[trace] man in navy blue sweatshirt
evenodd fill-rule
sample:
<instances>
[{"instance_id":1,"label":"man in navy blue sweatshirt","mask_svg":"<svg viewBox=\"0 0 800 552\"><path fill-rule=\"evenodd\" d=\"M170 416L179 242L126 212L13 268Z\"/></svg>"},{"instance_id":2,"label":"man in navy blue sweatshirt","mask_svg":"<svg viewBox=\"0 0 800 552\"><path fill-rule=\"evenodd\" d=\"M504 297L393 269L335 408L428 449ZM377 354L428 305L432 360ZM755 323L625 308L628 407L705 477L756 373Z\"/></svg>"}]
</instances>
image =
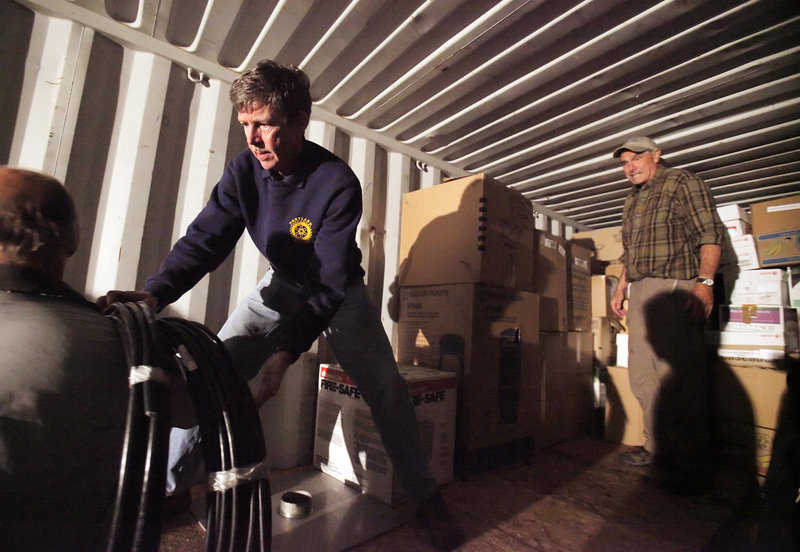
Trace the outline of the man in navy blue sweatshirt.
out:
<instances>
[{"instance_id":1,"label":"man in navy blue sweatshirt","mask_svg":"<svg viewBox=\"0 0 800 552\"><path fill-rule=\"evenodd\" d=\"M264 60L234 81L229 95L243 129L249 147L230 162L207 203L163 261L159 272L147 280L142 291L135 292L112 291L97 301L102 308L115 301L144 300L159 310L180 297L230 254L245 229L271 266L257 286L236 308L219 332L238 370L249 380L263 369L263 381L254 394L258 407L277 392L286 369L324 332L340 365L358 386L371 411L393 465L410 497L418 502L418 517L428 528L434 545L443 549L455 548L464 537L446 508L427 463L407 386L398 371L390 343L366 291L360 253L355 237L362 210L362 192L359 181L348 165L334 154L304 138L311 111L310 83L303 71Z\"/></svg>"}]
</instances>

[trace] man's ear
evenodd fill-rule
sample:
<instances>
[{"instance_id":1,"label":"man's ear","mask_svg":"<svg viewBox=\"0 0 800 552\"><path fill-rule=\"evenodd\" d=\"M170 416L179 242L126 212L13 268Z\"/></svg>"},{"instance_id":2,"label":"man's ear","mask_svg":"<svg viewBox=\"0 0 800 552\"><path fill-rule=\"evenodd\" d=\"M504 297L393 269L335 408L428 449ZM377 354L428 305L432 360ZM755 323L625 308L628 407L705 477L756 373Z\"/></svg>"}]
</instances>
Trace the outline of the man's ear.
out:
<instances>
[{"instance_id":1,"label":"man's ear","mask_svg":"<svg viewBox=\"0 0 800 552\"><path fill-rule=\"evenodd\" d=\"M300 111L297 115L297 121L301 128L305 131L309 123L310 119L310 114L304 111Z\"/></svg>"},{"instance_id":2,"label":"man's ear","mask_svg":"<svg viewBox=\"0 0 800 552\"><path fill-rule=\"evenodd\" d=\"M658 163L660 159L661 155L661 151L660 149L656 149L651 152L655 163Z\"/></svg>"},{"instance_id":3,"label":"man's ear","mask_svg":"<svg viewBox=\"0 0 800 552\"><path fill-rule=\"evenodd\" d=\"M65 237L64 250L67 258L71 257L78 249L80 238L80 226L76 219L72 227Z\"/></svg>"}]
</instances>

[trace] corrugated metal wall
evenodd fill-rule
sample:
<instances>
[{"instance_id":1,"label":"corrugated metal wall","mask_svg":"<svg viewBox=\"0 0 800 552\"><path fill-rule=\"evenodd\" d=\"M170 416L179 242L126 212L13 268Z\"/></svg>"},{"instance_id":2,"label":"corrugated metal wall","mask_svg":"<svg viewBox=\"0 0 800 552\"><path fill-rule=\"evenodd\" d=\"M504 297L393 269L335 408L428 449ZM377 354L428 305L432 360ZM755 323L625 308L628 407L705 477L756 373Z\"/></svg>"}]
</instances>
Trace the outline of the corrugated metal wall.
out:
<instances>
[{"instance_id":1,"label":"corrugated metal wall","mask_svg":"<svg viewBox=\"0 0 800 552\"><path fill-rule=\"evenodd\" d=\"M0 0L0 77L4 83L0 95L0 163L46 171L63 181L75 199L82 227L81 247L67 265L66 282L93 299L111 289L139 289L206 201L229 159L247 146L228 100L229 81L207 77L139 46L134 50L122 39L116 41L81 22L42 14L11 0ZM402 193L442 182L442 170L417 162L405 154L389 151L372 140L347 133L313 114L307 137L333 151L349 162L361 180L364 194L364 212L358 237L364 256L367 283L375 304L380 307L388 334L393 337L397 331L385 308L397 268ZM164 313L203 322L216 331L241 297L253 287L265 270L265 261L246 236L226 262ZM573 229L539 213L536 226L568 237Z\"/></svg>"},{"instance_id":2,"label":"corrugated metal wall","mask_svg":"<svg viewBox=\"0 0 800 552\"><path fill-rule=\"evenodd\" d=\"M41 170L59 177L75 198L82 227L81 247L68 264L66 280L92 299L110 289L138 289L201 208L230 158L247 146L228 100L229 83L213 79L201 84L197 76L155 54L129 49L76 22L38 14L9 0L0 0L3 97L0 106L0 163ZM396 275L400 204L403 192L440 182L442 172L432 169L423 173L409 157L386 151L369 140L351 137L331 125L312 118L307 136L348 160L364 184L364 214L359 235L369 287L376 305L381 305L389 335L395 331L385 309L388 287ZM265 270L265 261L245 235L228 261L171 307L167 313L201 321L216 331L241 296L252 288Z\"/></svg>"}]
</instances>

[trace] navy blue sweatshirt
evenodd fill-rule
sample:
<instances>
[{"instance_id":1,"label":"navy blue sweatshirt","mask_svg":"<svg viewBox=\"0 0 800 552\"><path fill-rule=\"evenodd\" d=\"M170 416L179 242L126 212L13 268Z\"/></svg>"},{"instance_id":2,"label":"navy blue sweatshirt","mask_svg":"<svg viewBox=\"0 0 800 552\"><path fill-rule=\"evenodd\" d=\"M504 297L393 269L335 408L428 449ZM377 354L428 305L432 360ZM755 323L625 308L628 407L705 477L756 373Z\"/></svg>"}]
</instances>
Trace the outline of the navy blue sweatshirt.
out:
<instances>
[{"instance_id":1,"label":"navy blue sweatshirt","mask_svg":"<svg viewBox=\"0 0 800 552\"><path fill-rule=\"evenodd\" d=\"M361 188L358 179L346 163L319 145L305 140L294 174L282 178L274 171L265 170L249 150L240 153L228 165L221 179L212 191L209 201L162 262L159 273L147 279L144 289L159 298L159 309L176 300L209 272L217 268L232 251L245 228L259 250L269 261L275 272L299 286L304 305L293 317L282 321L276 337L279 349L286 350L296 356L307 349L327 326L344 299L347 287L363 278L362 259L355 237L362 210Z\"/></svg>"}]
</instances>

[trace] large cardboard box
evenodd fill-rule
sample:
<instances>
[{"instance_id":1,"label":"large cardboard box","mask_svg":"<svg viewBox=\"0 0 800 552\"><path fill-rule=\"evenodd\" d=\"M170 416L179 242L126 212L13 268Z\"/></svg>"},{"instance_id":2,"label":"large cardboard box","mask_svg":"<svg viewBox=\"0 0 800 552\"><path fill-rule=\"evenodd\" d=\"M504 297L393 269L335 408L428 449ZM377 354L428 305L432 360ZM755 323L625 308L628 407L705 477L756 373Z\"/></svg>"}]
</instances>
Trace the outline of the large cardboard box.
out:
<instances>
[{"instance_id":1,"label":"large cardboard box","mask_svg":"<svg viewBox=\"0 0 800 552\"><path fill-rule=\"evenodd\" d=\"M458 284L445 286L429 286L401 288L401 296L397 354L400 363L421 365L456 372L459 378L459 396L457 418L456 460L460 464L471 452L533 436L541 381L541 354L539 342L539 294L483 285Z\"/></svg>"},{"instance_id":2,"label":"large cardboard box","mask_svg":"<svg viewBox=\"0 0 800 552\"><path fill-rule=\"evenodd\" d=\"M795 195L764 202L751 204L751 215L754 235L761 267L770 267L800 264L800 195Z\"/></svg>"},{"instance_id":3,"label":"large cardboard box","mask_svg":"<svg viewBox=\"0 0 800 552\"><path fill-rule=\"evenodd\" d=\"M593 337L591 332L541 332L542 354L542 379L540 408L535 437L535 448L542 448L590 433L594 403L593 380Z\"/></svg>"},{"instance_id":4,"label":"large cardboard box","mask_svg":"<svg viewBox=\"0 0 800 552\"><path fill-rule=\"evenodd\" d=\"M541 230L535 230L536 251L534 263L534 290L541 295L541 330L546 331L565 331L569 330L568 283L568 256L566 240Z\"/></svg>"},{"instance_id":5,"label":"large cardboard box","mask_svg":"<svg viewBox=\"0 0 800 552\"><path fill-rule=\"evenodd\" d=\"M767 370L754 366L733 366L720 362L715 362L712 366L714 389L716 419L745 424L754 425L773 429L777 428L781 403L787 388L787 372L779 370Z\"/></svg>"},{"instance_id":6,"label":"large cardboard box","mask_svg":"<svg viewBox=\"0 0 800 552\"><path fill-rule=\"evenodd\" d=\"M397 477L376 429L369 409L356 386L339 366L323 363L320 367L313 463L321 471L393 506L407 500L407 495ZM428 457L431 472L439 485L453 480L456 398L456 376L452 373L416 366L402 366L398 367L408 386L414 406L422 438Z\"/></svg>"},{"instance_id":7,"label":"large cardboard box","mask_svg":"<svg viewBox=\"0 0 800 552\"><path fill-rule=\"evenodd\" d=\"M623 251L621 226L617 226L576 233L572 234L572 241L578 245L586 248L593 252L596 259L600 261L604 261L614 263L618 263Z\"/></svg>"},{"instance_id":8,"label":"large cardboard box","mask_svg":"<svg viewBox=\"0 0 800 552\"><path fill-rule=\"evenodd\" d=\"M618 366L608 366L608 372L609 380L606 386L606 394L605 439L631 446L642 446L644 442L644 417L640 404L631 391L628 370L627 368Z\"/></svg>"},{"instance_id":9,"label":"large cardboard box","mask_svg":"<svg viewBox=\"0 0 800 552\"><path fill-rule=\"evenodd\" d=\"M729 457L739 455L738 461L749 464L755 458L756 475L765 476L769 466L774 435L778 425L781 405L787 389L786 371L766 370L751 366L731 366L720 362L714 364L713 369L716 439L720 443L723 455Z\"/></svg>"},{"instance_id":10,"label":"large cardboard box","mask_svg":"<svg viewBox=\"0 0 800 552\"><path fill-rule=\"evenodd\" d=\"M315 425L314 415L318 384L318 363L316 354L304 353L286 371L277 394L258 410L267 452L266 464L270 470L289 469L308 465L312 463ZM254 393L262 383L263 372L248 383Z\"/></svg>"},{"instance_id":11,"label":"large cardboard box","mask_svg":"<svg viewBox=\"0 0 800 552\"><path fill-rule=\"evenodd\" d=\"M469 283L482 283L522 290L532 290L533 264L533 215L530 201L516 191L494 181L484 173L441 183L432 187L410 192L403 196L401 221L399 282L401 286L412 286Z\"/></svg>"},{"instance_id":12,"label":"large cardboard box","mask_svg":"<svg viewBox=\"0 0 800 552\"><path fill-rule=\"evenodd\" d=\"M568 322L569 330L576 331L591 331L592 307L592 285L590 268L591 252L587 249L571 243L569 247L570 256L569 260L568 313Z\"/></svg>"}]
</instances>

